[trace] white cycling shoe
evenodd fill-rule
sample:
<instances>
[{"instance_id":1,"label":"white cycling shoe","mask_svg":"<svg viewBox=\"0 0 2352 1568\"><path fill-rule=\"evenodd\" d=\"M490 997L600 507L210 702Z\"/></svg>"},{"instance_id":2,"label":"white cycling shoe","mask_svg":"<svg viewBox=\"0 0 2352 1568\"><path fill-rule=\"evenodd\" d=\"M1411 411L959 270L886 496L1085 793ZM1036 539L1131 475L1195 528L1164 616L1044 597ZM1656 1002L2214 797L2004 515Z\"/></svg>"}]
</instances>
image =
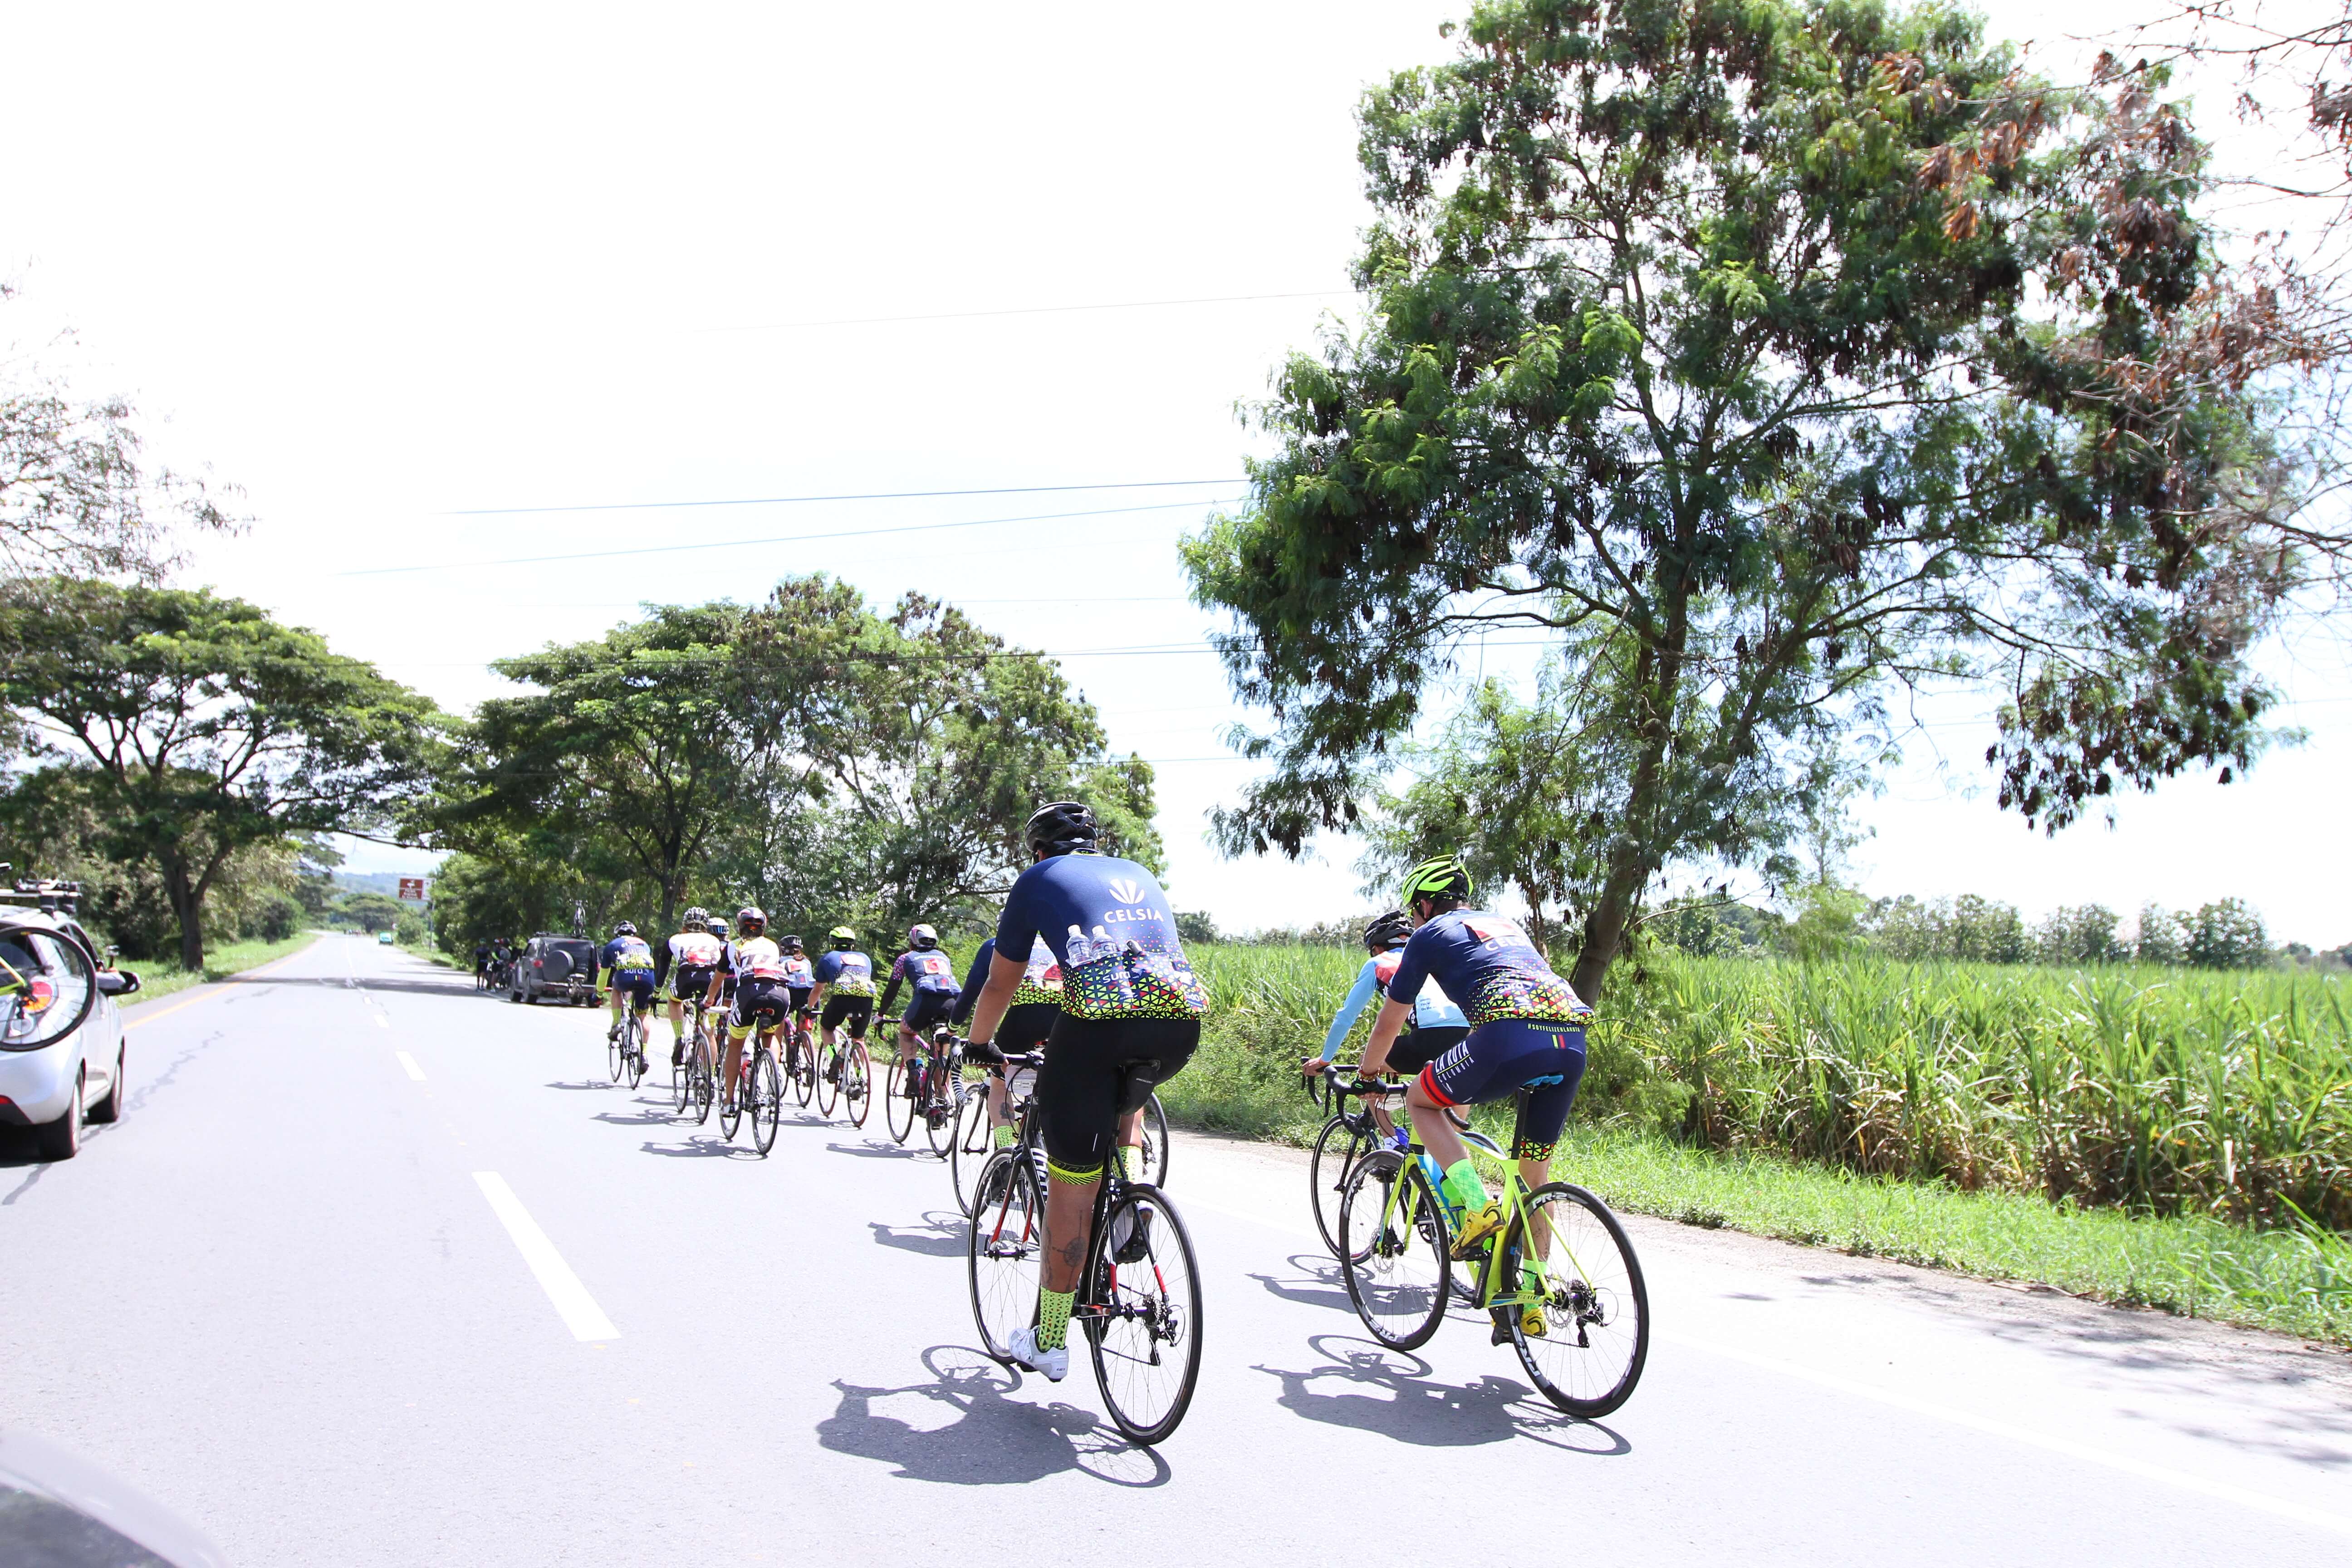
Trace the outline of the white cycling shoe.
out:
<instances>
[{"instance_id":1,"label":"white cycling shoe","mask_svg":"<svg viewBox=\"0 0 2352 1568\"><path fill-rule=\"evenodd\" d=\"M1036 1328L1030 1326L1013 1331L1009 1339L1008 1348L1013 1359L1033 1370L1042 1373L1052 1382L1059 1383L1067 1373L1068 1353L1066 1346L1042 1351L1035 1344Z\"/></svg>"}]
</instances>

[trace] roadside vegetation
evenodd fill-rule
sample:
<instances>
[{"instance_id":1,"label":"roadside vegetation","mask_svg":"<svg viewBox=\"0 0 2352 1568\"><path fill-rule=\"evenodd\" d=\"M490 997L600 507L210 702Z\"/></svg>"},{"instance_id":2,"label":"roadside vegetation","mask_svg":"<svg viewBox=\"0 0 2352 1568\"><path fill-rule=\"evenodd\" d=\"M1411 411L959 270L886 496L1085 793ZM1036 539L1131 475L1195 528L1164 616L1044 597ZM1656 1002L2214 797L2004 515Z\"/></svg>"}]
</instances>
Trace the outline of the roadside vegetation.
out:
<instances>
[{"instance_id":1,"label":"roadside vegetation","mask_svg":"<svg viewBox=\"0 0 2352 1568\"><path fill-rule=\"evenodd\" d=\"M141 977L141 990L124 1000L123 1005L133 1008L204 983L226 979L260 967L305 948L323 933L316 931L304 931L279 940L255 940L212 945L202 970L184 970L163 959L132 965Z\"/></svg>"},{"instance_id":2,"label":"roadside vegetation","mask_svg":"<svg viewBox=\"0 0 2352 1568\"><path fill-rule=\"evenodd\" d=\"M1691 956L1667 951L1624 974L1591 1035L1591 1062L1562 1172L1636 1211L1776 1237L2352 1342L2352 1033L2344 977L2297 973L2202 973L2138 964L2074 969L1853 959L1823 963ZM1174 1116L1209 1129L1306 1143L1322 1119L1299 1089L1297 1058L1315 1049L1361 957L1339 946L1213 944L1190 949L1212 992L1212 1018L1201 1054L1162 1097ZM1482 1112L1507 1134L1508 1110Z\"/></svg>"}]
</instances>

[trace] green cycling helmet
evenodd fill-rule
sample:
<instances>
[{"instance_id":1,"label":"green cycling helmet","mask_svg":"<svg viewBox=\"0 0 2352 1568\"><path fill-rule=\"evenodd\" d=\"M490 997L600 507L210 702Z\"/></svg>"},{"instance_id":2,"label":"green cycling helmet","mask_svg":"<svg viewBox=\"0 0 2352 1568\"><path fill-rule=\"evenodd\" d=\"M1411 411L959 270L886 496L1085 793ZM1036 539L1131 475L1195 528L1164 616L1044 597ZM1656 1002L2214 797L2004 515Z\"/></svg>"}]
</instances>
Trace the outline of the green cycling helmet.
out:
<instances>
[{"instance_id":1,"label":"green cycling helmet","mask_svg":"<svg viewBox=\"0 0 2352 1568\"><path fill-rule=\"evenodd\" d=\"M855 948L858 941L857 933L852 929L845 927L836 927L829 934L829 939L836 949Z\"/></svg>"},{"instance_id":2,"label":"green cycling helmet","mask_svg":"<svg viewBox=\"0 0 2352 1568\"><path fill-rule=\"evenodd\" d=\"M1416 900L1424 898L1468 900L1474 890L1474 880L1460 860L1453 856L1441 856L1426 859L1416 865L1407 873L1402 885L1401 902L1409 910Z\"/></svg>"}]
</instances>

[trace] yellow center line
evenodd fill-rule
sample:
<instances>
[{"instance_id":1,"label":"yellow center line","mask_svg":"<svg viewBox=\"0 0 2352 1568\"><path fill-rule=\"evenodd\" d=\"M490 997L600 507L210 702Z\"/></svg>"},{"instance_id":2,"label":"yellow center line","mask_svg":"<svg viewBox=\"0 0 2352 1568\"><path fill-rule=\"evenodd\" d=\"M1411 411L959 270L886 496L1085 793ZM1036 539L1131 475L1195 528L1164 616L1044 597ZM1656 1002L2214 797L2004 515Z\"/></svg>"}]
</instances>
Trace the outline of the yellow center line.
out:
<instances>
[{"instance_id":1,"label":"yellow center line","mask_svg":"<svg viewBox=\"0 0 2352 1568\"><path fill-rule=\"evenodd\" d=\"M126 1020L123 1026L126 1031L169 1016L218 994L205 987L218 983L206 982L196 987L198 994L152 1014L142 1010L134 1017ZM306 952L314 942L253 970L240 972L241 975L258 975L266 973Z\"/></svg>"}]
</instances>

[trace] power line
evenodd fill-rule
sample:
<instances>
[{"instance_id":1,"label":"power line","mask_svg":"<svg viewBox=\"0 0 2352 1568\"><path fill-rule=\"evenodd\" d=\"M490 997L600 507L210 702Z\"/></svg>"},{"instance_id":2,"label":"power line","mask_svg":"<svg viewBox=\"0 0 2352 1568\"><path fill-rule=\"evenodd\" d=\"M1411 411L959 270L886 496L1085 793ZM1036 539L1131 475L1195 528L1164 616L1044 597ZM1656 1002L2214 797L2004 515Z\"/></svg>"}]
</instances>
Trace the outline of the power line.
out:
<instances>
[{"instance_id":1,"label":"power line","mask_svg":"<svg viewBox=\"0 0 2352 1568\"><path fill-rule=\"evenodd\" d=\"M722 549L787 542L808 542L1032 521L1188 509L1222 504L1237 498L1210 498L1181 502L958 521L747 539L735 538L698 541L678 544L564 552L530 557L434 563L383 568L357 569L333 574L337 577L408 574L512 564L561 563L657 553Z\"/></svg>"},{"instance_id":2,"label":"power line","mask_svg":"<svg viewBox=\"0 0 2352 1568\"><path fill-rule=\"evenodd\" d=\"M1243 483L1239 477L1178 481L1146 481L900 492L792 496L618 503L577 504L458 510L436 514L445 516L483 516L587 512L852 501L1156 488L1180 488Z\"/></svg>"},{"instance_id":3,"label":"power line","mask_svg":"<svg viewBox=\"0 0 2352 1568\"><path fill-rule=\"evenodd\" d=\"M1354 293L1349 289L1322 289L1237 296L1201 297L1103 303L1021 308L847 319L833 319L724 326L698 329L700 333L772 331L877 324L890 324L1062 313L1074 313L1331 297Z\"/></svg>"}]
</instances>

